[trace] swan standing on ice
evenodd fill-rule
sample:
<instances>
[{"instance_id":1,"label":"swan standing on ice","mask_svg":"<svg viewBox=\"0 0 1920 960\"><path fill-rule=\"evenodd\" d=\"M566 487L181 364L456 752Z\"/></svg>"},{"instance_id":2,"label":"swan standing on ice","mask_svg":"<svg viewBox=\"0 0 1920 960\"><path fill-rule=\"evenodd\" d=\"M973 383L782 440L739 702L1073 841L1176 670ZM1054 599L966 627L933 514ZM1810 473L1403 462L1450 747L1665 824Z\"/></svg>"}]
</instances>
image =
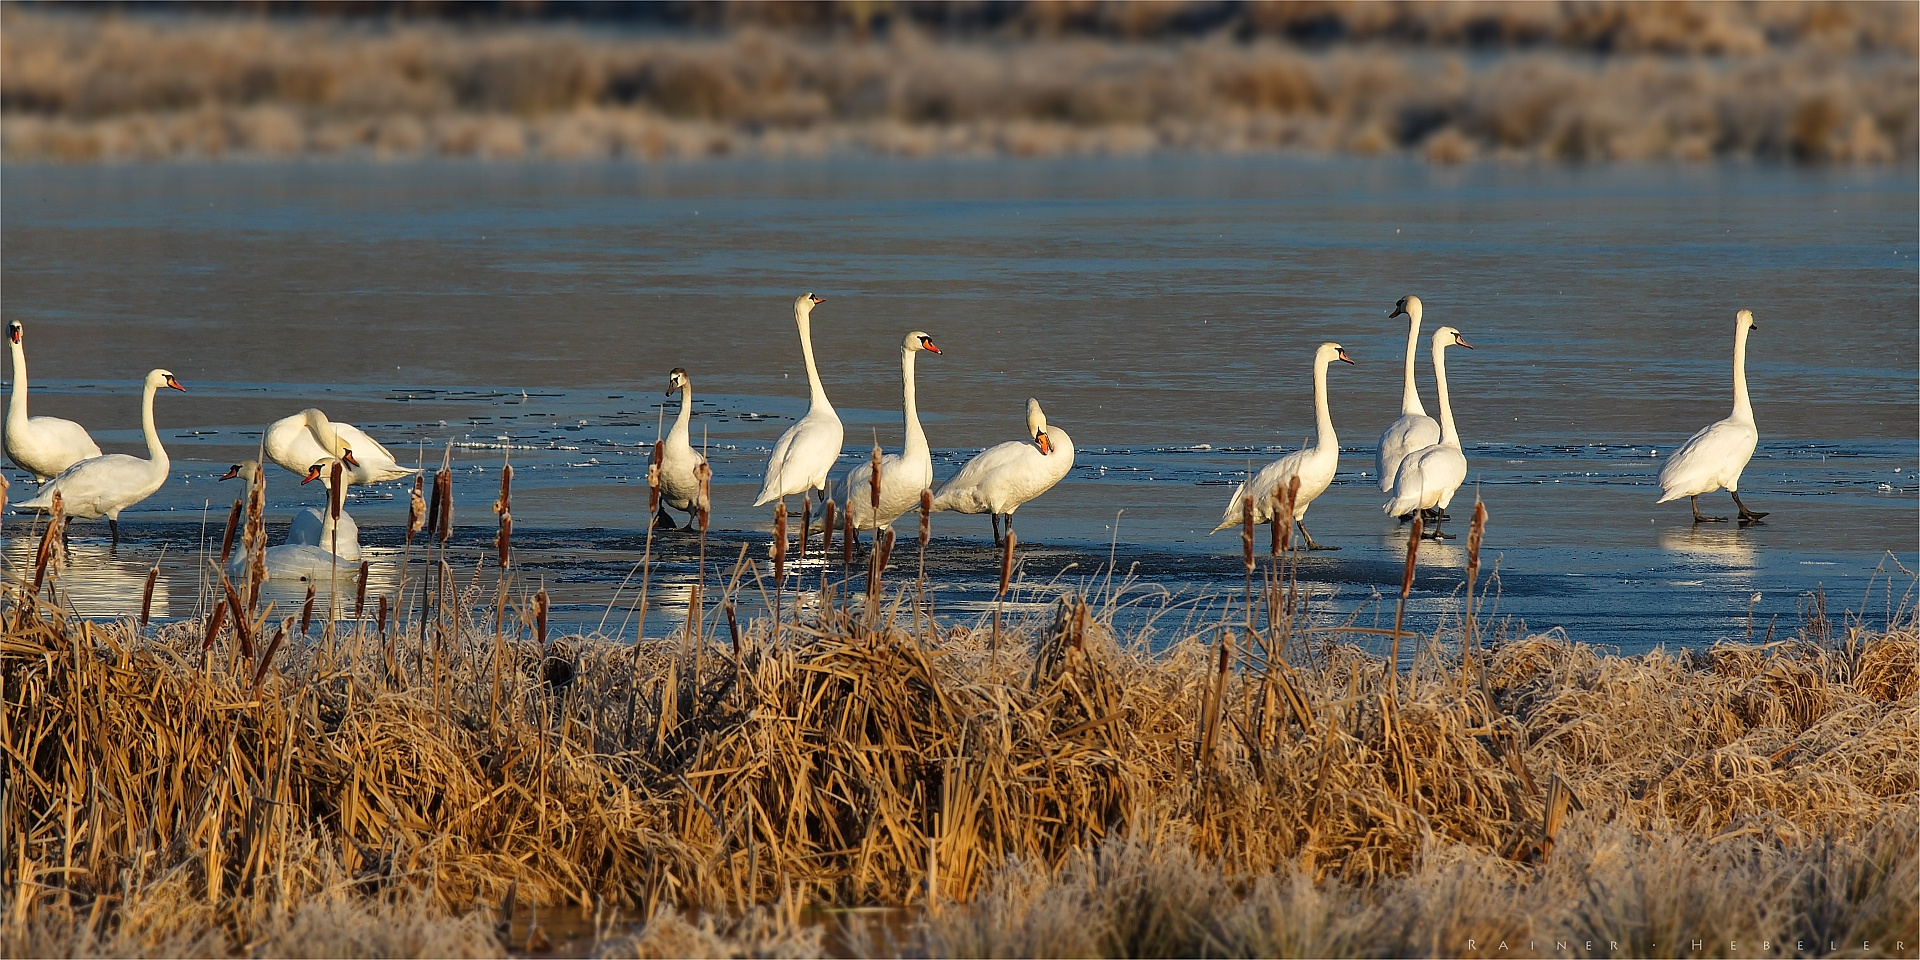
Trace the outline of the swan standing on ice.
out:
<instances>
[{"instance_id":1,"label":"swan standing on ice","mask_svg":"<svg viewBox=\"0 0 1920 960\"><path fill-rule=\"evenodd\" d=\"M1746 507L1737 494L1738 479L1756 448L1758 436L1749 399L1744 366L1749 333L1757 328L1750 310L1741 309L1737 315L1733 367L1734 406L1730 416L1698 431L1670 456L1659 475L1662 495L1657 504L1688 496L1692 505L1694 522L1724 522L1727 518L1702 516L1698 510L1697 496L1723 488L1729 491L1737 507L1741 524L1746 525L1767 516L1767 512L1755 512Z\"/></svg>"},{"instance_id":2,"label":"swan standing on ice","mask_svg":"<svg viewBox=\"0 0 1920 960\"><path fill-rule=\"evenodd\" d=\"M663 442L660 467L661 506L654 525L671 530L676 524L665 508L669 506L689 514L687 529L693 529L696 521L699 490L696 469L707 457L692 448L690 441L690 419L693 402L690 378L684 368L676 367L670 371L668 397L677 391L681 393L680 411L674 425Z\"/></svg>"},{"instance_id":3,"label":"swan standing on ice","mask_svg":"<svg viewBox=\"0 0 1920 960\"><path fill-rule=\"evenodd\" d=\"M170 468L170 460L160 442L154 423L153 404L156 391L163 386L181 391L185 390L168 370L154 369L145 378L142 405L143 428L149 454L148 460L122 454L108 454L77 462L40 489L38 496L17 506L24 510L50 510L54 494L61 494L63 515L85 519L108 518L113 543L117 545L117 518L121 511L146 499L164 484Z\"/></svg>"},{"instance_id":4,"label":"swan standing on ice","mask_svg":"<svg viewBox=\"0 0 1920 960\"><path fill-rule=\"evenodd\" d=\"M1074 448L1071 438L1063 429L1049 426L1037 398L1027 400L1028 432L1034 442L1010 441L988 448L970 460L934 494L933 510L949 510L966 514L990 513L996 547L1004 542L999 519L1005 516L1007 533L1012 531L1013 513L1022 505L1054 487L1073 466Z\"/></svg>"},{"instance_id":5,"label":"swan standing on ice","mask_svg":"<svg viewBox=\"0 0 1920 960\"><path fill-rule=\"evenodd\" d=\"M101 450L81 425L72 421L49 417L28 417L28 379L23 343L23 328L19 322L9 324L10 349L14 373L10 403L5 422L5 452L13 463L32 474L37 482L43 484L77 462L101 456Z\"/></svg>"},{"instance_id":6,"label":"swan standing on ice","mask_svg":"<svg viewBox=\"0 0 1920 960\"><path fill-rule=\"evenodd\" d=\"M1445 539L1438 522L1445 519L1445 511L1457 489L1466 479L1467 465L1452 416L1444 360L1444 348L1455 345L1472 349L1453 327L1442 327L1433 334L1431 349L1441 416L1441 437L1437 443L1409 453L1399 464L1384 510L1387 515L1398 517L1416 510L1438 510L1431 537Z\"/></svg>"},{"instance_id":7,"label":"swan standing on ice","mask_svg":"<svg viewBox=\"0 0 1920 960\"><path fill-rule=\"evenodd\" d=\"M1296 476L1300 483L1289 522L1297 523L1310 550L1338 550L1337 546L1316 543L1304 526L1303 518L1310 503L1329 487L1337 469L1339 453L1338 439L1331 421L1326 384L1329 364L1336 361L1354 364L1338 343L1327 342L1318 347L1314 360L1314 391L1317 434L1314 444L1277 460L1260 471L1249 484L1244 483L1233 493L1220 525L1209 533L1243 524L1243 497L1250 495L1254 498L1254 522L1263 523L1274 521L1274 492L1286 489Z\"/></svg>"},{"instance_id":8,"label":"swan standing on ice","mask_svg":"<svg viewBox=\"0 0 1920 960\"><path fill-rule=\"evenodd\" d=\"M1439 443L1441 435L1440 424L1428 415L1417 393L1415 373L1418 341L1422 318L1422 304L1418 297L1410 295L1399 299L1389 318L1406 315L1409 319L1404 378L1402 413L1379 437L1376 456L1376 473L1382 493L1390 492L1400 462L1408 453Z\"/></svg>"},{"instance_id":9,"label":"swan standing on ice","mask_svg":"<svg viewBox=\"0 0 1920 960\"><path fill-rule=\"evenodd\" d=\"M770 457L762 489L754 505L760 506L796 493L806 495L813 490L820 490L824 499L828 474L840 455L843 439L843 427L822 387L815 362L810 332L810 316L813 308L825 299L808 292L794 302L794 313L811 391L809 412L779 437Z\"/></svg>"},{"instance_id":10,"label":"swan standing on ice","mask_svg":"<svg viewBox=\"0 0 1920 960\"><path fill-rule=\"evenodd\" d=\"M923 350L937 355L942 352L925 332L913 331L903 339L901 350L903 385L903 418L905 437L902 453L883 456L878 516L873 508L871 489L872 462L864 462L850 471L843 486L847 510L856 531L888 529L898 517L918 507L921 492L932 487L933 473L930 452L917 412L914 354Z\"/></svg>"},{"instance_id":11,"label":"swan standing on ice","mask_svg":"<svg viewBox=\"0 0 1920 960\"><path fill-rule=\"evenodd\" d=\"M271 423L263 440L268 460L303 478L312 464L327 458L339 458L347 468L346 485L368 485L407 477L418 470L400 466L387 448L353 425L330 420L325 413L314 407Z\"/></svg>"}]
</instances>

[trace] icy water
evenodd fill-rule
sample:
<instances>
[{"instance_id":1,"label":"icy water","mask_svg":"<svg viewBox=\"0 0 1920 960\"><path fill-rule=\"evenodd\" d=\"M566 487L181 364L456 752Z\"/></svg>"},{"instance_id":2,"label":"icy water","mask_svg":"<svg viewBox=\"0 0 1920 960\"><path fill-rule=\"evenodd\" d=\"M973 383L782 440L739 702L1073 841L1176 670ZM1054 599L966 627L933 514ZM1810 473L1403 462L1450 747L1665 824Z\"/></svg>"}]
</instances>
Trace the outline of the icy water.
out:
<instances>
[{"instance_id":1,"label":"icy water","mask_svg":"<svg viewBox=\"0 0 1920 960\"><path fill-rule=\"evenodd\" d=\"M1916 565L1917 202L1914 169L1423 166L1392 160L1159 159L1100 161L743 161L680 165L323 164L6 167L0 194L0 289L6 318L25 323L34 413L81 420L108 451L140 452L137 381L151 366L169 367L191 392L160 396L157 417L175 465L170 483L121 522L126 542L109 554L103 524L80 524L64 585L83 614L121 616L136 607L146 568L166 548L156 613L187 616L202 595L201 543L217 536L236 491L213 478L253 449L263 424L312 404L432 463L452 440L463 578L491 543L500 457L512 452L521 583L545 583L565 625L620 627L645 538L645 465L672 366L690 370L716 475L710 559L763 554L771 513L750 508L771 441L804 410L807 392L789 305L804 290L824 295L813 328L825 385L847 426L846 464L900 440L898 343L908 329L927 330L946 353L919 357L919 402L942 479L978 447L1021 436L1024 399L1037 396L1080 451L1068 480L1018 513L1028 600L1118 568L1185 603L1161 627L1213 619L1241 583L1237 532L1209 536L1239 475L1299 446L1312 432L1310 356L1322 340L1340 341L1359 364L1331 371L1332 410L1343 451L1339 478L1308 515L1315 537L1343 548L1301 562L1326 615L1390 616L1405 547L1371 476L1373 439L1398 412L1405 325L1386 314L1408 292L1426 301L1426 331L1453 324L1478 348L1449 354L1450 382L1473 485L1493 516L1485 553L1500 569L1499 614L1628 651L1794 629L1812 592L1877 620L1901 600ZM1756 313L1748 370L1762 443L1741 484L1764 524L1692 526L1685 503L1654 506L1662 458L1698 427L1728 415L1734 311ZM927 564L942 614L973 617L993 590L987 519L939 515ZM378 594L396 580L405 490L396 483L354 494ZM1464 556L1463 539L1423 548L1411 622L1424 628L1455 607ZM685 598L697 538L670 534L656 602ZM277 518L323 495L276 470L268 491ZM27 518L8 516L6 558L23 563ZM1724 492L1702 499L1709 514L1732 512ZM1423 348L1420 390L1437 413ZM32 483L9 466L16 501ZM1475 493L1464 489L1453 511L1463 521Z\"/></svg>"}]
</instances>

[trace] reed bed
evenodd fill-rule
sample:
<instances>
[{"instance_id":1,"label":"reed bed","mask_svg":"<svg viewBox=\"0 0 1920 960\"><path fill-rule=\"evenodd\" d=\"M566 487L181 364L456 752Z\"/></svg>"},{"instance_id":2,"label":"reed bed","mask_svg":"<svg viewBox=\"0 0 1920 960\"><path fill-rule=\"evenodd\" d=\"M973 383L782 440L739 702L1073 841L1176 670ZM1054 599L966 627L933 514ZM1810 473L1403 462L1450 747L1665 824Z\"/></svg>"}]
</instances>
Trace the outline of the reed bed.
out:
<instances>
[{"instance_id":1,"label":"reed bed","mask_svg":"<svg viewBox=\"0 0 1920 960\"><path fill-rule=\"evenodd\" d=\"M415 21L98 16L6 6L0 38L0 138L6 159L71 162L227 157L662 159L738 154L775 157L857 152L897 156L1134 154L1155 151L1405 154L1445 163L1475 159L1689 161L1747 157L1817 163L1910 161L1920 153L1920 77L1911 4L1250 4L1243 23L1169 31L1205 4L1034 5L1030 22L993 33L928 29L869 4L892 22L883 33L819 31L771 17L720 31L649 35L563 26L476 27Z\"/></svg>"},{"instance_id":2,"label":"reed bed","mask_svg":"<svg viewBox=\"0 0 1920 960\"><path fill-rule=\"evenodd\" d=\"M1880 632L1818 621L1791 640L1624 658L1550 634L1494 639L1479 657L1463 657L1485 626L1470 620L1407 638L1408 660L1383 661L1303 603L1291 554L1266 557L1241 609L1156 651L1112 629L1117 596L1062 592L1040 614L959 624L915 612L924 583L888 584L880 566L793 570L806 595L773 618L737 618L736 603L776 593L765 562L713 571L719 600L690 599L706 616L666 638L546 637L544 594L515 586L506 559L508 480L503 469L501 540L464 575L429 536L422 614L402 624L323 617L304 628L235 596L225 621L88 623L47 598L58 581L9 583L0 608L0 734L7 756L0 808L0 944L6 954L482 954L541 945L540 915L591 913L593 948L606 955L819 954L826 946L807 909L883 905L915 911L910 930L849 940L852 950L947 954L1454 953L1470 938L1597 936L1663 954L1667 938L1823 938L1854 952L1885 953L1914 927L1920 625L1907 613ZM452 511L436 489L425 530Z\"/></svg>"}]
</instances>

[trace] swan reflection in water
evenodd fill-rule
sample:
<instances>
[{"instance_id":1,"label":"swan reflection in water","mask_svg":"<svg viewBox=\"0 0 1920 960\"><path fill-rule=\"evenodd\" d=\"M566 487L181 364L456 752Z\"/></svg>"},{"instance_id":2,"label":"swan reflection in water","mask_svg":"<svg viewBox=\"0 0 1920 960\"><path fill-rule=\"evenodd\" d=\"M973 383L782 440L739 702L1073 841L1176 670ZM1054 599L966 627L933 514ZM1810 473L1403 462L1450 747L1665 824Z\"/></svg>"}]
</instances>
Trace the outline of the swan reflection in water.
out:
<instances>
[{"instance_id":1,"label":"swan reflection in water","mask_svg":"<svg viewBox=\"0 0 1920 960\"><path fill-rule=\"evenodd\" d=\"M160 553L111 548L107 543L75 540L68 545L67 561L57 575L57 590L79 616L90 618L138 617L148 573ZM22 534L8 537L3 553L10 571L30 578L40 538ZM191 575L191 570L172 569L171 556L156 580L149 614L157 620L174 616L170 604L170 576ZM189 591L181 616L190 612L194 595Z\"/></svg>"},{"instance_id":2,"label":"swan reflection in water","mask_svg":"<svg viewBox=\"0 0 1920 960\"><path fill-rule=\"evenodd\" d=\"M1749 570L1756 566L1756 552L1744 531L1737 527L1693 525L1686 527L1670 527L1660 532L1660 545L1663 550L1682 555L1691 561L1704 562L1728 569Z\"/></svg>"}]
</instances>

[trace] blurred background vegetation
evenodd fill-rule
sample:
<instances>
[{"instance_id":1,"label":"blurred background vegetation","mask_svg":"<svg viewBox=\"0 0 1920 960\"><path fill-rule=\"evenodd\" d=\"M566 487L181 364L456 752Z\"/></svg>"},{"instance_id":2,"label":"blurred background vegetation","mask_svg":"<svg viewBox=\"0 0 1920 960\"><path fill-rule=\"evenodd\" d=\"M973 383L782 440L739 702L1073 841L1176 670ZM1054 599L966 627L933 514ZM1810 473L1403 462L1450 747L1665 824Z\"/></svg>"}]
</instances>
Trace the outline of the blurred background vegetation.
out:
<instances>
[{"instance_id":1,"label":"blurred background vegetation","mask_svg":"<svg viewBox=\"0 0 1920 960\"><path fill-rule=\"evenodd\" d=\"M1011 2L426 2L0 4L0 148L7 159L73 162L226 157L670 158L725 154L805 156L852 152L915 156L1129 154L1157 151L1409 154L1430 160L1677 161L1748 158L1809 163L1910 161L1920 154L1920 6L1912 3L1570 2Z\"/></svg>"}]
</instances>

